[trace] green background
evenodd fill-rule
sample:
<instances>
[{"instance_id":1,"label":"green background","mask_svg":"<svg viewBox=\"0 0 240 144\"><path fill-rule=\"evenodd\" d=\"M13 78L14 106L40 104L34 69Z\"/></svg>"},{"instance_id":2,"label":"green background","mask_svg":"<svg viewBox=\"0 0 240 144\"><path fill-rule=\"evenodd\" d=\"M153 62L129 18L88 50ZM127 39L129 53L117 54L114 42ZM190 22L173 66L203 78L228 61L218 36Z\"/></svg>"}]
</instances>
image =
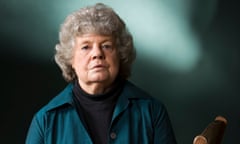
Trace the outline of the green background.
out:
<instances>
[{"instance_id":1,"label":"green background","mask_svg":"<svg viewBox=\"0 0 240 144\"><path fill-rule=\"evenodd\" d=\"M221 115L227 118L228 124L223 140L223 144L236 144L240 143L239 133L240 129L239 97L240 91L240 65L239 34L240 30L239 25L239 2L232 0L181 0L177 1L173 0L104 0L100 1L94 0L73 0L69 1L61 0L43 0L39 1L21 0L11 0L5 1L1 0L0 3L0 31L2 84L1 117L2 127L1 142L14 144L17 143L24 143L27 130L33 114L59 92L66 84L61 76L61 72L54 62L53 57L55 44L58 42L58 32L60 24L69 13L81 7L98 2L102 2L107 4L112 7L124 20L133 36L138 55L134 65L131 80L154 96L161 100L167 107L171 119L178 143L181 144L188 144L192 143L194 136L198 135L216 116Z\"/></svg>"}]
</instances>

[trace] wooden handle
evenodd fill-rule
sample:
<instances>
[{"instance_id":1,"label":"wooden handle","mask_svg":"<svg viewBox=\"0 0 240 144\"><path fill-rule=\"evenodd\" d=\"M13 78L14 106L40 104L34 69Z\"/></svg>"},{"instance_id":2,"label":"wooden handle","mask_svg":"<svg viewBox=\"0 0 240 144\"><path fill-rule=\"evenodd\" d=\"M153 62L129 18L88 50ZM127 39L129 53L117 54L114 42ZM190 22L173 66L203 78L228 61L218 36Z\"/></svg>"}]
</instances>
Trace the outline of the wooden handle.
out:
<instances>
[{"instance_id":1,"label":"wooden handle","mask_svg":"<svg viewBox=\"0 0 240 144\"><path fill-rule=\"evenodd\" d=\"M214 121L209 124L200 135L199 135L194 138L193 144L221 144L222 139L224 134L227 123L227 121L224 117L220 116L217 116Z\"/></svg>"}]
</instances>

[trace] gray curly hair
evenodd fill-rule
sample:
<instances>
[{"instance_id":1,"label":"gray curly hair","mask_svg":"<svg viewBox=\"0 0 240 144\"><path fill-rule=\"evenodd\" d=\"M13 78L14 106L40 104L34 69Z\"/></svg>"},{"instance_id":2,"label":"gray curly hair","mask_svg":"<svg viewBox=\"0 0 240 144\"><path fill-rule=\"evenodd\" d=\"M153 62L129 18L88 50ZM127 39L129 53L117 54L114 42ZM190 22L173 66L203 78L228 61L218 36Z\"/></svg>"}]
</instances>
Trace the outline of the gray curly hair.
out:
<instances>
[{"instance_id":1,"label":"gray curly hair","mask_svg":"<svg viewBox=\"0 0 240 144\"><path fill-rule=\"evenodd\" d=\"M119 75L123 78L127 79L131 74L131 67L134 60L136 56L136 52L133 45L133 40L132 36L127 29L125 24L123 20L115 13L113 9L101 3L94 4L96 5L86 7L74 12L68 16L66 18L64 22L61 26L59 34L59 43L55 47L56 52L55 55L55 60L57 64L60 68L63 76L66 81L69 82L73 81L77 77L75 72L71 64L72 54L72 50L74 46L74 41L76 36L80 36L84 34L91 33L105 35L113 36L116 41L116 47L118 50L120 58L120 64Z\"/></svg>"}]
</instances>

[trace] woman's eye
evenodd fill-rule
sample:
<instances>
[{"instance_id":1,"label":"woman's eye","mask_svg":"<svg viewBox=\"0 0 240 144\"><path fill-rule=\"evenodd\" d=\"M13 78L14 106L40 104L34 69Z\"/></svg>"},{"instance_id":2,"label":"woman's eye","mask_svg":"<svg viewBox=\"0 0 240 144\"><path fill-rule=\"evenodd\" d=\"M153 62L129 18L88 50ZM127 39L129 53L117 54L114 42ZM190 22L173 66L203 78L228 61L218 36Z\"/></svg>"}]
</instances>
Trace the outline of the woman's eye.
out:
<instances>
[{"instance_id":1,"label":"woman's eye","mask_svg":"<svg viewBox=\"0 0 240 144\"><path fill-rule=\"evenodd\" d=\"M103 49L112 50L112 45L103 45L102 47Z\"/></svg>"},{"instance_id":2,"label":"woman's eye","mask_svg":"<svg viewBox=\"0 0 240 144\"><path fill-rule=\"evenodd\" d=\"M81 47L82 50L86 50L89 49L89 46L86 45L86 46Z\"/></svg>"}]
</instances>

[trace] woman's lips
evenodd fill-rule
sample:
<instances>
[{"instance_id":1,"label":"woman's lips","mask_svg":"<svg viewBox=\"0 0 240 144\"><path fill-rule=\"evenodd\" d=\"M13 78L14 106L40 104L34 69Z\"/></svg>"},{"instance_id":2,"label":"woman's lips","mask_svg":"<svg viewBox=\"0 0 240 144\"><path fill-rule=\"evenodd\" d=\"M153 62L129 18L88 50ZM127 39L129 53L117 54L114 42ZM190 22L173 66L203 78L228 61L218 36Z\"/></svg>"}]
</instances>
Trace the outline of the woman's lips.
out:
<instances>
[{"instance_id":1,"label":"woman's lips","mask_svg":"<svg viewBox=\"0 0 240 144\"><path fill-rule=\"evenodd\" d=\"M97 64L99 65L94 65L92 68L92 70L101 70L106 68L106 66L101 64Z\"/></svg>"}]
</instances>

